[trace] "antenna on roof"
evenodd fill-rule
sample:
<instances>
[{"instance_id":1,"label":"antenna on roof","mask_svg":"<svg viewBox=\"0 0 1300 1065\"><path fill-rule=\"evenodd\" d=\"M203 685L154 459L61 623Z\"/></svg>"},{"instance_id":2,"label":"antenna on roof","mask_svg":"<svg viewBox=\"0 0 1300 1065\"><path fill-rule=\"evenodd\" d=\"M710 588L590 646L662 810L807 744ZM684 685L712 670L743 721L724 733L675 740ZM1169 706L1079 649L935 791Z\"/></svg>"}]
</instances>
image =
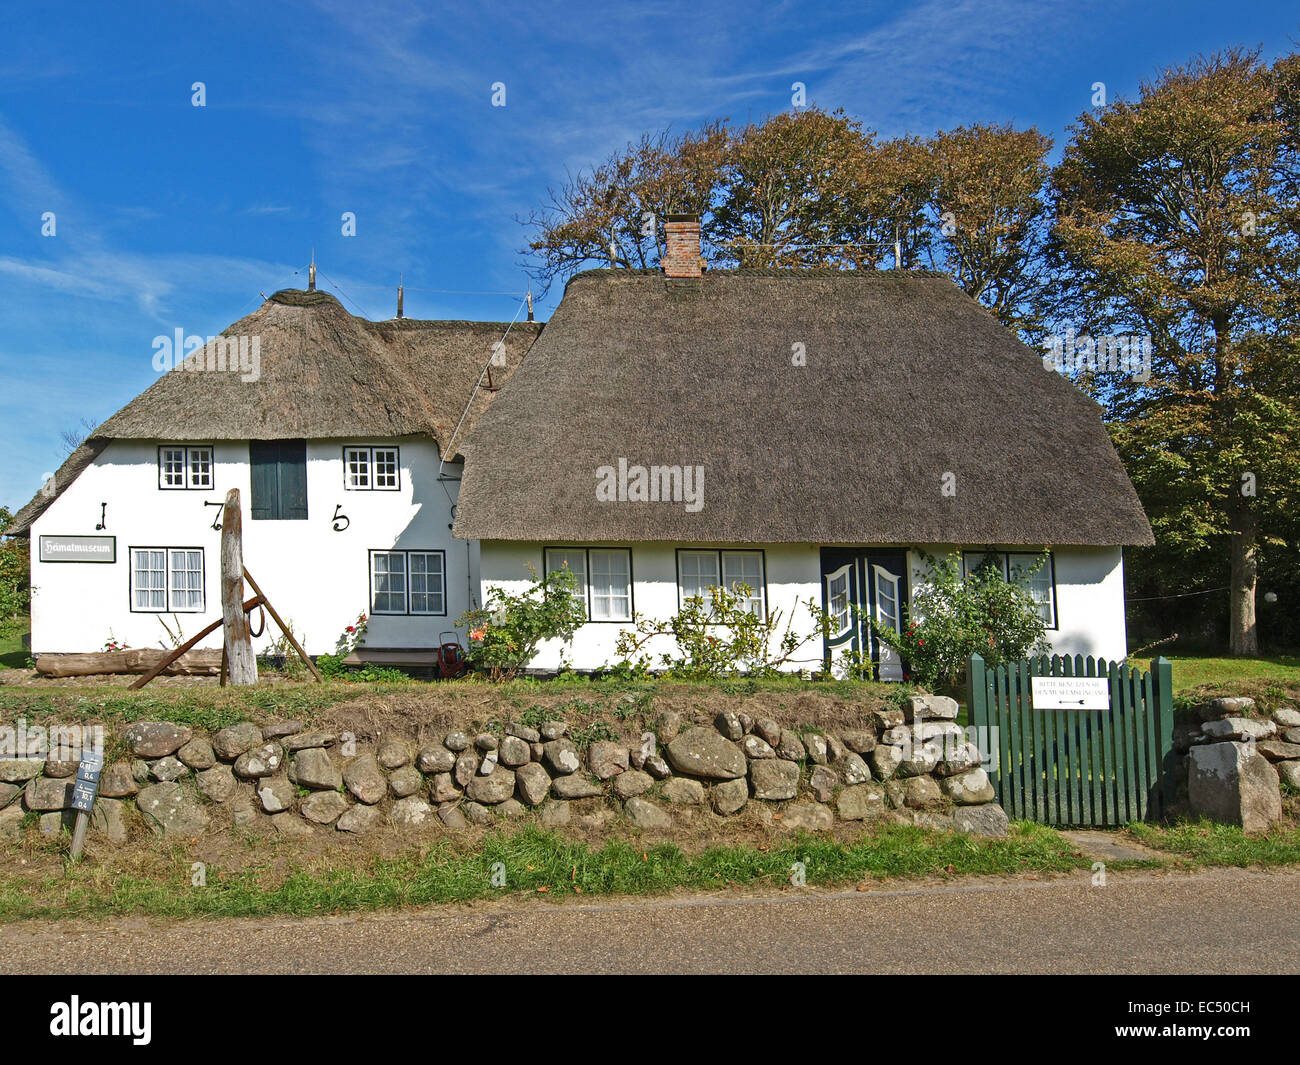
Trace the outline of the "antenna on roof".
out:
<instances>
[{"instance_id":1,"label":"antenna on roof","mask_svg":"<svg viewBox=\"0 0 1300 1065\"><path fill-rule=\"evenodd\" d=\"M311 261L309 266L308 285L308 291L314 291L316 288L316 267L314 259L314 248L312 248Z\"/></svg>"},{"instance_id":2,"label":"antenna on roof","mask_svg":"<svg viewBox=\"0 0 1300 1065\"><path fill-rule=\"evenodd\" d=\"M397 298L397 309L396 316L399 320L404 317L403 308L404 290L403 279L403 275L399 273L399 284Z\"/></svg>"},{"instance_id":3,"label":"antenna on roof","mask_svg":"<svg viewBox=\"0 0 1300 1065\"><path fill-rule=\"evenodd\" d=\"M527 322L533 322L534 320L533 297L530 286L526 294L527 308Z\"/></svg>"}]
</instances>

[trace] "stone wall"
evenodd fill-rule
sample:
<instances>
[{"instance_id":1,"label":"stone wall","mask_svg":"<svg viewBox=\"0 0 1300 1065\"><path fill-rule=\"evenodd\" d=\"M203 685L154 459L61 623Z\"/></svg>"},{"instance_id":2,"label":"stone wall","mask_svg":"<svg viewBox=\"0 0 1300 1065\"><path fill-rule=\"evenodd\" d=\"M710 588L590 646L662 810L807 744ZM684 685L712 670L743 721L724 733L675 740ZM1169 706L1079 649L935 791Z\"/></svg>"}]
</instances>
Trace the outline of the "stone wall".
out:
<instances>
[{"instance_id":1,"label":"stone wall","mask_svg":"<svg viewBox=\"0 0 1300 1065\"><path fill-rule=\"evenodd\" d=\"M599 809L643 830L670 830L688 807L696 814L724 820L745 811L781 828L819 831L841 823L884 819L987 835L1004 835L1008 824L974 746L956 723L957 703L943 696L914 696L902 707L864 711L854 728L797 731L770 719L727 709L709 723L688 720L675 711L652 715L650 728L619 740L600 740L580 749L567 722L511 723L478 734L453 729L431 744L392 737L370 745L291 721L266 724L240 723L206 736L170 722L137 722L119 736L126 757L108 761L102 773L92 830L116 841L126 839L125 803L132 803L155 833L188 839L208 831L217 805L230 811L236 825L268 820L277 831L291 835L337 832L363 834L386 823L402 829L453 830L531 816L552 827ZM74 760L61 762L29 748L25 757L0 757L0 838L16 836L26 811L37 812L42 832L55 833L69 823ZM607 735L622 727L607 721Z\"/></svg>"},{"instance_id":2,"label":"stone wall","mask_svg":"<svg viewBox=\"0 0 1300 1065\"><path fill-rule=\"evenodd\" d=\"M1175 724L1173 740L1178 760L1178 784L1191 814L1242 827L1248 831L1264 831L1283 816L1280 781L1300 789L1300 710L1287 706L1275 709L1267 716L1259 711L1253 698L1246 697L1219 697L1200 704L1192 713L1180 715Z\"/></svg>"}]
</instances>

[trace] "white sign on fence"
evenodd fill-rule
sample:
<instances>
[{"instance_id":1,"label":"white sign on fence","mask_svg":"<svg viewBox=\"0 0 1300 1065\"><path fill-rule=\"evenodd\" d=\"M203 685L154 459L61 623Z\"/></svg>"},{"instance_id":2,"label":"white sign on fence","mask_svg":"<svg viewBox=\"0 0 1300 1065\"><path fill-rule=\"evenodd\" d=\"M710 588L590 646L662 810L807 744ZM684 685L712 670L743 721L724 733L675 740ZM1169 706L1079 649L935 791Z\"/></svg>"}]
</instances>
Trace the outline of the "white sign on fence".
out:
<instances>
[{"instance_id":1,"label":"white sign on fence","mask_svg":"<svg viewBox=\"0 0 1300 1065\"><path fill-rule=\"evenodd\" d=\"M1108 678L1068 677L1050 677L1032 676L1031 680L1033 708L1037 710L1102 710L1110 708L1110 690Z\"/></svg>"}]
</instances>

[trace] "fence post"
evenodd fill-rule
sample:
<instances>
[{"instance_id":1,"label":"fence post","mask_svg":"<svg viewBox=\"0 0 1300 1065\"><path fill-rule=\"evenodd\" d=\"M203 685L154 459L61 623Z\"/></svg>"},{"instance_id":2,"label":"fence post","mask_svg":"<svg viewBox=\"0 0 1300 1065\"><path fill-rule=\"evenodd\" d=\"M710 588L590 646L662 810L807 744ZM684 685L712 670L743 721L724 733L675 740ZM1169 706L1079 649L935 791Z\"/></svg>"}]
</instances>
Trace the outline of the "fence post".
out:
<instances>
[{"instance_id":1,"label":"fence post","mask_svg":"<svg viewBox=\"0 0 1300 1065\"><path fill-rule=\"evenodd\" d=\"M990 752L984 748L991 742L992 731L990 726L987 696L986 663L982 656L976 652L968 657L967 669L968 687L968 721L979 745L982 760L988 764ZM991 776L999 801L1002 799L1000 774L996 769Z\"/></svg>"},{"instance_id":2,"label":"fence post","mask_svg":"<svg viewBox=\"0 0 1300 1065\"><path fill-rule=\"evenodd\" d=\"M1162 816L1172 807L1176 799L1175 784L1175 759L1172 740L1173 722L1172 703L1173 699L1172 664L1166 657L1160 656L1154 662L1152 671L1158 709L1159 764L1161 768L1161 782Z\"/></svg>"}]
</instances>

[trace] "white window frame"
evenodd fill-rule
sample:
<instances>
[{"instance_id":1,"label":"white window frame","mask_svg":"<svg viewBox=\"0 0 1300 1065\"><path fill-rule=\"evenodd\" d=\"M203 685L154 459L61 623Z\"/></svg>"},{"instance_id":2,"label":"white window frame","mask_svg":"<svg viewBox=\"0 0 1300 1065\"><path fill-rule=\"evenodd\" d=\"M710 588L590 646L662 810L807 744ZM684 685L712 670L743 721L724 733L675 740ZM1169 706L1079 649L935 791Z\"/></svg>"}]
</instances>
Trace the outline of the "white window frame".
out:
<instances>
[{"instance_id":1,"label":"white window frame","mask_svg":"<svg viewBox=\"0 0 1300 1065\"><path fill-rule=\"evenodd\" d=\"M392 445L345 445L342 450L343 460L344 489L348 491L399 491L401 486L400 447ZM380 468L381 464L387 467L381 475Z\"/></svg>"},{"instance_id":2,"label":"white window frame","mask_svg":"<svg viewBox=\"0 0 1300 1065\"><path fill-rule=\"evenodd\" d=\"M158 446L158 489L170 491L185 490L211 490L215 482L215 456L213 445L197 445L166 444ZM196 475L196 465L206 460L206 478ZM178 482L172 483L172 477L178 477Z\"/></svg>"},{"instance_id":3,"label":"white window frame","mask_svg":"<svg viewBox=\"0 0 1300 1065\"><path fill-rule=\"evenodd\" d=\"M720 551L722 580L725 587L737 595L736 585L740 583L749 584L752 594L741 601L750 612L761 618L766 619L766 590L765 557L761 550L724 550ZM757 581L750 583L743 575L733 578L728 573L728 557L734 560L756 558L758 565Z\"/></svg>"},{"instance_id":4,"label":"white window frame","mask_svg":"<svg viewBox=\"0 0 1300 1065\"><path fill-rule=\"evenodd\" d=\"M697 597L702 599L706 608L711 605L710 589L718 586L721 579L721 564L719 552L711 549L689 549L683 548L677 550L677 578L679 610L684 608L689 599ZM692 589L688 590L687 582L684 578L683 561L686 557L698 562L708 560L712 568L712 579L707 581L703 572L691 574ZM698 566L694 568L702 570L703 567Z\"/></svg>"},{"instance_id":5,"label":"white window frame","mask_svg":"<svg viewBox=\"0 0 1300 1065\"><path fill-rule=\"evenodd\" d=\"M853 568L854 563L847 563L824 577L827 614L837 623L842 612L845 620L842 625L832 634L831 639L837 639L850 632L853 626L853 605L850 572ZM841 579L844 583L843 599L844 603L842 611L836 609L835 601L836 595L833 589L834 582Z\"/></svg>"},{"instance_id":6,"label":"white window frame","mask_svg":"<svg viewBox=\"0 0 1300 1065\"><path fill-rule=\"evenodd\" d=\"M559 545L544 548L543 561L547 574L559 570L564 562L568 562L570 570L579 578L575 593L584 606L587 623L620 624L631 622L635 611L635 583L631 548L620 547L576 547ZM615 591L608 594L598 593L595 589L595 557L617 555L626 560L621 575L625 577L625 595ZM605 600L607 605L617 602L624 606L627 613L605 617L596 617L596 599ZM581 574L576 563L581 564Z\"/></svg>"},{"instance_id":7,"label":"white window frame","mask_svg":"<svg viewBox=\"0 0 1300 1065\"><path fill-rule=\"evenodd\" d=\"M198 547L178 547L144 546L128 548L129 568L128 574L130 611L134 613L204 613L206 599L206 561L204 548ZM152 576L148 587L141 588L137 582L137 576L141 571L137 558L143 554L160 556L161 569L153 557L144 571L160 579L159 586L155 586ZM161 593L161 605L141 605L138 597L142 592L152 596ZM198 575L198 588L190 588L188 579L181 586L176 579L181 573ZM197 560L197 569L190 564ZM197 601L191 598L197 591Z\"/></svg>"},{"instance_id":8,"label":"white window frame","mask_svg":"<svg viewBox=\"0 0 1300 1065\"><path fill-rule=\"evenodd\" d=\"M370 614L381 616L407 614L408 598L408 578L406 552L399 550L372 550L369 555L370 579ZM400 609L381 609L376 604L379 593L388 596L390 604L394 596L400 594ZM401 589L399 594L391 586L391 579L396 575L391 566L391 559L401 559ZM377 570L376 563L381 557L390 560L387 567L382 574ZM382 592L378 589L379 576L389 578L388 585Z\"/></svg>"},{"instance_id":9,"label":"white window frame","mask_svg":"<svg viewBox=\"0 0 1300 1065\"><path fill-rule=\"evenodd\" d=\"M590 548L588 552L588 591L590 608L587 613L590 620L601 622L628 622L632 620L632 590L630 550L618 548ZM607 575L611 578L610 592L597 592L598 577ZM621 559L623 563L621 569L607 568L602 563L610 562L616 558ZM612 580L619 577L623 579L622 592L618 591ZM601 616L602 608L610 612L605 616Z\"/></svg>"}]
</instances>

